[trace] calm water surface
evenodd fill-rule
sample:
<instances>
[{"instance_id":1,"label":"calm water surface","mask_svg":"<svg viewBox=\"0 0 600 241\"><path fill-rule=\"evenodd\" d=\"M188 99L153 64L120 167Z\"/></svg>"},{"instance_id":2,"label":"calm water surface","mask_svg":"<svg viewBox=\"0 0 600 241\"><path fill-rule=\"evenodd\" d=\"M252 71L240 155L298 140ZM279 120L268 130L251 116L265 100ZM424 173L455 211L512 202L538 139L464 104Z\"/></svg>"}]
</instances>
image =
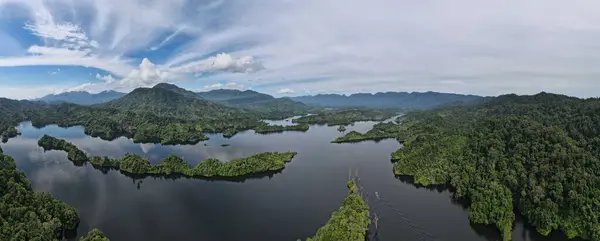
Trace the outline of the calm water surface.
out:
<instances>
[{"instance_id":1,"label":"calm water surface","mask_svg":"<svg viewBox=\"0 0 600 241\"><path fill-rule=\"evenodd\" d=\"M295 240L312 236L328 219L333 211L337 209L347 193L346 184L350 169L357 170L371 208L380 218L375 240L425 241L430 240L472 240L476 241L501 240L499 233L492 227L470 225L466 208L452 201L450 193L442 188L419 188L393 175L389 154L401 146L394 140L348 144L329 144L331 140L340 135L336 127L312 126L308 132L289 132L278 134L258 135L251 131L242 132L230 139L223 138L219 135L210 135L211 140L194 145L178 146L164 146L156 144L136 144L125 138L107 141L86 136L81 127L63 128L51 126L36 130L30 123L22 123L18 128L23 134L2 145L5 152L15 158L18 168L26 173L35 190L48 192L77 209L81 218L78 235L86 234L92 227L100 228L112 241L217 240ZM113 170L105 174L89 166L77 167L67 160L66 153L57 151L44 152L36 143L45 133L68 140L91 155L120 157L127 153L136 153L147 157L154 163L174 152L192 165L207 158L217 158L225 161L267 151L297 151L298 155L284 170L269 177L250 179L240 182L185 179L172 180L148 178L136 181ZM560 235L541 237L519 220L514 226L513 241L567 240ZM374 123L362 121L347 130L367 131ZM380 201L374 196L375 191L380 195ZM292 123L280 121L272 124ZM221 147L225 143L232 146Z\"/></svg>"}]
</instances>

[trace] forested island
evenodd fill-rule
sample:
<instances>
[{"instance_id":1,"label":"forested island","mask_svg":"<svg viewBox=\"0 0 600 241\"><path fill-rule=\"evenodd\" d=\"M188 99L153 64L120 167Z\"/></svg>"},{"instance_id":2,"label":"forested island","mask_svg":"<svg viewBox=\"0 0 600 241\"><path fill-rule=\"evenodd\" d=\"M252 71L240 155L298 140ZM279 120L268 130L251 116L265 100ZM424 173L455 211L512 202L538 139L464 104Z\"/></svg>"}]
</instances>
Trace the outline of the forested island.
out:
<instances>
[{"instance_id":1,"label":"forested island","mask_svg":"<svg viewBox=\"0 0 600 241\"><path fill-rule=\"evenodd\" d=\"M286 131L294 131L305 132L309 130L309 125L307 124L299 124L295 125L290 125L286 126L280 125L264 125L254 128L255 132L260 134L277 133L283 132Z\"/></svg>"},{"instance_id":2,"label":"forested island","mask_svg":"<svg viewBox=\"0 0 600 241\"><path fill-rule=\"evenodd\" d=\"M427 186L439 184L450 184L456 198L464 199L469 203L470 219L474 223L495 224L502 233L505 240L509 240L516 212L522 214L541 234L546 235L555 230L563 231L569 238L578 237L590 240L600 240L600 126L600 99L582 99L546 93L530 96L504 95L473 106L458 106L408 113L396 127L374 128L374 137L388 135L403 141L405 146L392 154L395 174L412 176L416 184ZM345 139L359 140L370 136L356 133Z\"/></svg>"},{"instance_id":3,"label":"forested island","mask_svg":"<svg viewBox=\"0 0 600 241\"><path fill-rule=\"evenodd\" d=\"M370 218L369 207L364 200L355 181L349 181L347 185L349 189L348 195L343 202L338 210L334 212L328 222L323 227L319 228L315 236L306 240L307 241L338 241L342 240L347 241L365 241L369 225L371 223Z\"/></svg>"},{"instance_id":4,"label":"forested island","mask_svg":"<svg viewBox=\"0 0 600 241\"><path fill-rule=\"evenodd\" d=\"M147 159L135 154L127 154L123 157L119 159L113 159L106 157L93 156L89 157L81 150L71 143L64 140L46 135L38 140L38 145L46 150L58 150L67 152L67 158L76 165L80 166L89 163L98 168L113 170L118 170L126 174L132 174L146 176L165 177L175 175L194 178L197 177L240 177L249 175L281 170L285 167L285 163L290 162L297 153L295 152L267 152L258 154L243 158L234 159L227 162L222 162L216 159L208 159L201 162L192 168L180 157L173 155L166 158L156 165L152 165Z\"/></svg>"},{"instance_id":5,"label":"forested island","mask_svg":"<svg viewBox=\"0 0 600 241\"><path fill-rule=\"evenodd\" d=\"M345 125L349 125L355 122L360 121L383 121L397 115L397 110L387 109L359 109L354 109L332 110L323 111L318 113L319 114L305 116L292 120L296 123L313 124L327 124L328 126Z\"/></svg>"},{"instance_id":6,"label":"forested island","mask_svg":"<svg viewBox=\"0 0 600 241\"><path fill-rule=\"evenodd\" d=\"M365 141L370 140L376 141L393 138L398 138L399 134L402 129L406 128L405 126L390 122L385 123L379 123L374 125L373 128L365 133L364 134L356 131L349 132L343 136L337 138L330 142L335 143L348 143Z\"/></svg>"}]
</instances>

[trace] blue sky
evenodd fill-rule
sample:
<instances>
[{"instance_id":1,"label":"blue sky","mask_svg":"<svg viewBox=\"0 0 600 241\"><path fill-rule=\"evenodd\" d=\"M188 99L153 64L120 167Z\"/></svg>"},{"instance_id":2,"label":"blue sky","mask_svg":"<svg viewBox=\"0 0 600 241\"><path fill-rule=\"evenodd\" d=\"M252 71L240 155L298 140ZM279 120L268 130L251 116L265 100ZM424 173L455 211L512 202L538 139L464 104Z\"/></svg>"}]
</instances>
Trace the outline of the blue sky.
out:
<instances>
[{"instance_id":1,"label":"blue sky","mask_svg":"<svg viewBox=\"0 0 600 241\"><path fill-rule=\"evenodd\" d=\"M407 0L264 0L257 1L231 0L0 0L0 96L19 99L39 97L47 94L78 90L97 92L108 90L128 91L134 88L152 86L158 83L169 82L196 91L224 88L251 89L279 96L324 93L344 93L390 91L433 91L493 95L508 93L530 94L546 91L584 97L598 96L600 88L600 41L600 5L597 1L525 0L510 0L492 3L478 0L437 0L428 2Z\"/></svg>"}]
</instances>

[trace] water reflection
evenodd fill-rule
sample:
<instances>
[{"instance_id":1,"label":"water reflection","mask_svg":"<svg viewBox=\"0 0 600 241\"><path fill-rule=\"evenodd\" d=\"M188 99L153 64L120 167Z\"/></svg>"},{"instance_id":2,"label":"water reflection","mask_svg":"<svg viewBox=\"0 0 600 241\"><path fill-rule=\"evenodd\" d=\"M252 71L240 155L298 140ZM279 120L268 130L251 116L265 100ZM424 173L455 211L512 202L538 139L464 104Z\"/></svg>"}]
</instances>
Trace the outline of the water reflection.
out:
<instances>
[{"instance_id":1,"label":"water reflection","mask_svg":"<svg viewBox=\"0 0 600 241\"><path fill-rule=\"evenodd\" d=\"M92 227L100 228L114 241L146 240L151 241L174 240L295 240L309 237L328 220L332 211L336 210L347 193L345 185L351 168L358 173L372 212L379 216L378 231L371 233L379 240L472 240L476 241L501 240L499 232L493 227L470 225L466 208L452 199L452 194L443 187L425 188L415 186L410 180L393 176L390 154L401 145L395 140L346 144L330 144L332 140L340 135L336 127L312 126L308 132L288 132L269 135L257 135L252 131L241 132L229 140L219 135L210 135L210 140L196 145L168 146L157 144L137 144L125 138L108 141L86 136L81 127L62 128L54 126L37 129L25 122L18 127L22 134L2 145L5 152L15 158L18 168L26 173L35 190L48 192L75 207L82 216L78 234L87 233ZM182 157L191 165L208 158L229 160L268 151L297 151L298 155L279 173L260 178L246 179L242 182L227 182L210 180L149 178L133 179L115 171L100 172L89 165L78 167L67 160L66 153L58 151L43 151L36 143L45 133L70 141L90 155L106 156L117 158L129 153L140 154L155 163L173 153ZM519 219L514 226L513 241L566 240L561 234L541 237ZM365 132L376 122L360 122L350 129ZM232 146L221 147L224 142Z\"/></svg>"}]
</instances>

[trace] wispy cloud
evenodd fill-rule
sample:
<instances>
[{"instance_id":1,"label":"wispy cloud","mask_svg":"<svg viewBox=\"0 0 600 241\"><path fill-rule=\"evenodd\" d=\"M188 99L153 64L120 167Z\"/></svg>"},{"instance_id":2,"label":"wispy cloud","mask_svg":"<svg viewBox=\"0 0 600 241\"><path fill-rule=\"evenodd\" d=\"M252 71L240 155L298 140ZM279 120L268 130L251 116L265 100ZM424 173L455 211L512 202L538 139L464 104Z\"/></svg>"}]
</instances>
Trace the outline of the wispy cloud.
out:
<instances>
[{"instance_id":1,"label":"wispy cloud","mask_svg":"<svg viewBox=\"0 0 600 241\"><path fill-rule=\"evenodd\" d=\"M295 93L295 91L289 88L284 88L280 89L276 92L279 94L291 94Z\"/></svg>"},{"instance_id":2,"label":"wispy cloud","mask_svg":"<svg viewBox=\"0 0 600 241\"><path fill-rule=\"evenodd\" d=\"M252 79L252 86L258 90L276 93L282 89L309 90L313 93L323 92L390 91L437 91L484 94L500 94L508 92L532 93L544 90L582 96L597 96L600 88L598 64L600 56L600 2L591 1L531 0L527 1L511 0L496 2L468 0L422 2L406 0L334 0L276 1L214 0L210 1L114 0L74 1L70 0L32 1L0 0L0 5L7 2L27 7L30 20L22 26L43 41L25 46L24 55L5 56L0 59L0 66L67 65L92 67L108 71L113 80L108 82L106 73L85 87L121 88L164 81L174 75L196 84L197 89L225 80L245 85ZM154 63L154 69L145 76L139 64L145 57Z\"/></svg>"},{"instance_id":3,"label":"wispy cloud","mask_svg":"<svg viewBox=\"0 0 600 241\"><path fill-rule=\"evenodd\" d=\"M240 84L232 82L229 82L225 84L218 83L210 85L206 85L199 90L203 91L207 91L219 89L232 89L241 90L245 89L243 84Z\"/></svg>"}]
</instances>

